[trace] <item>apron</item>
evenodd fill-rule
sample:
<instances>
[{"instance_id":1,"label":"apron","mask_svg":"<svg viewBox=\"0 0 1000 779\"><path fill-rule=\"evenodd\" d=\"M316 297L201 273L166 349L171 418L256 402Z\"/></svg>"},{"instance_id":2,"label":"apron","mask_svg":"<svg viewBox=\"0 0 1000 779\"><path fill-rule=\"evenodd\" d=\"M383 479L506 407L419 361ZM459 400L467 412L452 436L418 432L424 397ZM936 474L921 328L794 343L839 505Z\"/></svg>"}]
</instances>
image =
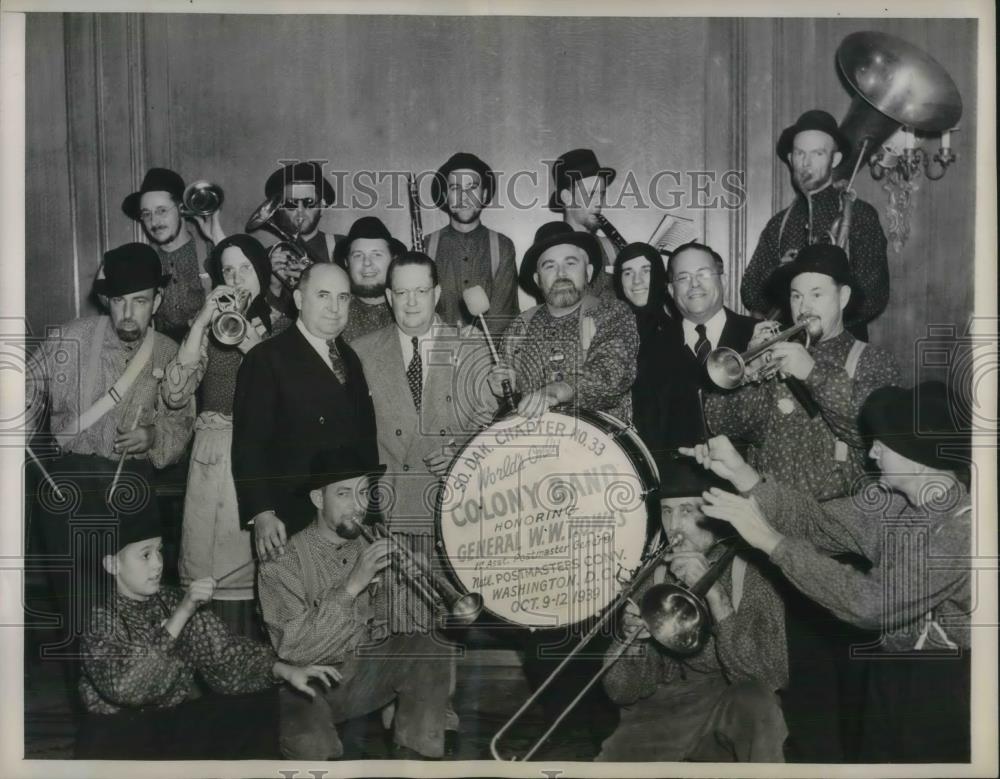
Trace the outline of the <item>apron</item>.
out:
<instances>
[{"instance_id":1,"label":"apron","mask_svg":"<svg viewBox=\"0 0 1000 779\"><path fill-rule=\"evenodd\" d=\"M182 585L207 576L219 578L252 559L250 530L240 530L237 498L231 467L232 423L230 416L215 412L202 412L196 421L184 506L181 550L179 568ZM253 600L255 566L249 565L235 574L227 577L215 591L215 600Z\"/></svg>"}]
</instances>

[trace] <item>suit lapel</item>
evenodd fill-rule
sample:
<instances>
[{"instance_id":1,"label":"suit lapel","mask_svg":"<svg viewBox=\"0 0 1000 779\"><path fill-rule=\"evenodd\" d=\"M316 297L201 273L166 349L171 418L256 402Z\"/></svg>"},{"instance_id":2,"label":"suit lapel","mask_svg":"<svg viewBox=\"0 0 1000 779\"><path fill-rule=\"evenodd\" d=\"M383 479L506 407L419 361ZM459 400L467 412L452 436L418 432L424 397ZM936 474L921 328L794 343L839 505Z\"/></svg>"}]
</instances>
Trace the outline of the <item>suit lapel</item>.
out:
<instances>
[{"instance_id":1,"label":"suit lapel","mask_svg":"<svg viewBox=\"0 0 1000 779\"><path fill-rule=\"evenodd\" d=\"M340 385L331 369L299 330L298 326L294 324L290 328L289 347L293 352L295 359L308 367L315 376L322 376L324 381L331 382Z\"/></svg>"},{"instance_id":2,"label":"suit lapel","mask_svg":"<svg viewBox=\"0 0 1000 779\"><path fill-rule=\"evenodd\" d=\"M397 329L395 325L382 329L377 350L376 364L378 365L379 375L371 378L373 382L377 382L381 385L389 406L403 423L402 427L405 431L417 424L417 416L403 363L403 356Z\"/></svg>"}]
</instances>

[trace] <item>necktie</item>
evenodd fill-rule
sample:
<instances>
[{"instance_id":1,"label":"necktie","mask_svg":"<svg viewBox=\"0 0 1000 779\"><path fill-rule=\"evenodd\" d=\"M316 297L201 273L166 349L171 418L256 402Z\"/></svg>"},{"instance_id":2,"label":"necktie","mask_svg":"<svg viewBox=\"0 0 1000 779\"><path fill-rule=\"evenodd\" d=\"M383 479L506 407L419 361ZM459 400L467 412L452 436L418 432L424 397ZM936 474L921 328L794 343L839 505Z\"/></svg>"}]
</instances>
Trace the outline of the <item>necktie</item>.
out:
<instances>
[{"instance_id":1,"label":"necktie","mask_svg":"<svg viewBox=\"0 0 1000 779\"><path fill-rule=\"evenodd\" d=\"M418 412L421 410L422 390L422 363L420 352L418 337L414 336L411 339L413 347L413 355L407 369L406 374L411 394L413 398L415 407Z\"/></svg>"},{"instance_id":2,"label":"necktie","mask_svg":"<svg viewBox=\"0 0 1000 779\"><path fill-rule=\"evenodd\" d=\"M711 350L711 344L707 338L706 327L704 324L698 324L695 329L698 336L695 346L695 354L701 364L705 362Z\"/></svg>"},{"instance_id":3,"label":"necktie","mask_svg":"<svg viewBox=\"0 0 1000 779\"><path fill-rule=\"evenodd\" d=\"M327 342L329 351L329 355L333 372L340 383L345 385L347 377L346 367L344 362L337 349L335 340L331 340Z\"/></svg>"}]
</instances>

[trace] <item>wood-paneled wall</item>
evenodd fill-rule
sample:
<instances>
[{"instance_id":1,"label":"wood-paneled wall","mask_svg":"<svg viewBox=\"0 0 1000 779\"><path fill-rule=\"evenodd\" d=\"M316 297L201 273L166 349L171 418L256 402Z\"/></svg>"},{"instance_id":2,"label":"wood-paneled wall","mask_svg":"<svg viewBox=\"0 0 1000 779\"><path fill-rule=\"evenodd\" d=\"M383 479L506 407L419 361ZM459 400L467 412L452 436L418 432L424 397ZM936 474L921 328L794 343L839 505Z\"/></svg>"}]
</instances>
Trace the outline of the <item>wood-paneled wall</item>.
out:
<instances>
[{"instance_id":1,"label":"wood-paneled wall","mask_svg":"<svg viewBox=\"0 0 1000 779\"><path fill-rule=\"evenodd\" d=\"M620 171L609 197L614 201L631 178L644 196L656 172L677 171L685 195L679 212L695 219L700 232L730 261L727 300L738 307L738 283L764 222L793 196L787 170L773 155L776 135L805 109L819 106L842 118L851 98L837 75L834 53L845 34L871 28L901 36L932 53L952 73L966 104L957 140L958 162L941 182L923 182L914 197L911 240L900 254L889 254L893 288L889 309L872 327L872 340L893 350L912 376L914 343L930 323L955 324L961 331L972 310L975 143L975 21L959 20L664 19L28 14L27 36L27 312L34 331L90 310L86 297L103 250L138 237L138 227L123 215L119 205L151 165L171 166L185 177L216 180L225 188L224 228L235 232L263 197L263 181L282 159L319 157L341 172L435 170L454 150L474 151L507 176L525 170L516 195L542 201L529 208L513 208L506 192L485 221L511 236L521 255L539 224L554 217L546 208L548 160L575 146L592 147L602 162ZM342 233L361 213L376 213L401 238L410 230L404 202L388 208L389 184L375 184L380 202L369 212L342 202L324 216L323 228ZM741 208L696 207L692 173L714 176L708 198L723 194L718 181L727 170L740 174L748 198ZM638 208L632 196L607 215L630 240L646 239L662 213L657 208ZM861 173L858 192L881 211L887 199L877 183ZM442 213L425 212L426 231L445 223Z\"/></svg>"}]
</instances>

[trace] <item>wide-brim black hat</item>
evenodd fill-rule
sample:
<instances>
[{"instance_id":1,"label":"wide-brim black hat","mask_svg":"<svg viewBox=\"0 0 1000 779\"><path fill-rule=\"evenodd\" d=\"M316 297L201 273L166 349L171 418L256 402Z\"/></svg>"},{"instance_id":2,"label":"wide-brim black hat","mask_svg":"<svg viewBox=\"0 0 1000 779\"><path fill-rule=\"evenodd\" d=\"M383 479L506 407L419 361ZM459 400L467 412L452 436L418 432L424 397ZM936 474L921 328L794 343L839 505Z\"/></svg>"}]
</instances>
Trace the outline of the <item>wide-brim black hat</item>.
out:
<instances>
[{"instance_id":1,"label":"wide-brim black hat","mask_svg":"<svg viewBox=\"0 0 1000 779\"><path fill-rule=\"evenodd\" d=\"M111 297L121 296L147 289L163 287L172 277L168 274L163 274L159 256L153 248L144 243L128 243L108 251L103 256L102 271L104 276L94 281L93 289L96 294Z\"/></svg>"},{"instance_id":2,"label":"wide-brim black hat","mask_svg":"<svg viewBox=\"0 0 1000 779\"><path fill-rule=\"evenodd\" d=\"M155 497L150 497L139 511L132 513L120 513L116 539L116 553L131 544L162 536L163 532L162 521L158 503Z\"/></svg>"},{"instance_id":3,"label":"wide-brim black hat","mask_svg":"<svg viewBox=\"0 0 1000 779\"><path fill-rule=\"evenodd\" d=\"M795 277L803 273L817 273L830 276L835 282L851 287L851 297L847 308L852 311L856 310L864 295L853 277L846 252L840 247L830 244L811 244L799 250L794 260L780 265L773 270L766 283L766 291L773 304L783 307L788 305L791 283Z\"/></svg>"},{"instance_id":4,"label":"wide-brim black hat","mask_svg":"<svg viewBox=\"0 0 1000 779\"><path fill-rule=\"evenodd\" d=\"M381 220L373 216L366 216L358 219L352 224L347 236L337 242L333 254L334 261L343 266L349 253L351 244L355 239L383 239L388 243L391 257L396 257L406 251L405 245L400 241L394 238Z\"/></svg>"},{"instance_id":5,"label":"wide-brim black hat","mask_svg":"<svg viewBox=\"0 0 1000 779\"><path fill-rule=\"evenodd\" d=\"M601 249L596 237L588 232L575 231L565 222L549 222L541 226L536 232L533 244L524 255L519 272L519 282L524 290L535 297L540 297L541 293L533 278L540 255L551 247L563 244L575 245L587 252L589 261L594 270L591 281L600 273L602 261Z\"/></svg>"},{"instance_id":6,"label":"wide-brim black hat","mask_svg":"<svg viewBox=\"0 0 1000 779\"><path fill-rule=\"evenodd\" d=\"M559 197L561 189L570 189L573 182L593 176L604 178L606 186L611 184L617 175L614 168L601 166L593 150L581 148L569 151L559 157L554 163L552 168L554 189L549 198L549 209L560 214L564 209Z\"/></svg>"},{"instance_id":7,"label":"wide-brim black hat","mask_svg":"<svg viewBox=\"0 0 1000 779\"><path fill-rule=\"evenodd\" d=\"M310 462L310 474L303 486L306 492L316 489L322 489L331 484L364 476L375 477L381 476L386 472L387 466L378 462L359 447L351 445L343 445L322 450L315 455Z\"/></svg>"},{"instance_id":8,"label":"wide-brim black hat","mask_svg":"<svg viewBox=\"0 0 1000 779\"><path fill-rule=\"evenodd\" d=\"M313 184L323 200L328 206L335 204L335 191L332 184L323 174L323 167L321 163L314 161L303 161L280 168L269 176L265 184L265 196L269 198L282 193L286 185L293 184Z\"/></svg>"},{"instance_id":9,"label":"wide-brim black hat","mask_svg":"<svg viewBox=\"0 0 1000 779\"><path fill-rule=\"evenodd\" d=\"M660 479L660 484L657 492L660 499L690 497L700 497L702 493L713 487L729 491L735 490L732 485L705 468L693 458L672 451L658 452L654 455Z\"/></svg>"},{"instance_id":10,"label":"wide-brim black hat","mask_svg":"<svg viewBox=\"0 0 1000 779\"><path fill-rule=\"evenodd\" d=\"M482 203L483 207L490 203L494 194L496 182L493 170L482 160L471 153L461 152L455 154L445 162L437 172L432 181L431 186L432 199L435 206L444 210L448 209L448 201L446 187L449 174L457 170L472 170L480 176L484 192Z\"/></svg>"},{"instance_id":11,"label":"wide-brim black hat","mask_svg":"<svg viewBox=\"0 0 1000 779\"><path fill-rule=\"evenodd\" d=\"M803 113L794 124L784 129L779 137L776 150L780 159L785 160L792 149L795 136L802 131L814 130L824 132L832 137L844 158L850 157L852 149L852 144L840 130L834 117L826 111L818 110L810 110Z\"/></svg>"},{"instance_id":12,"label":"wide-brim black hat","mask_svg":"<svg viewBox=\"0 0 1000 779\"><path fill-rule=\"evenodd\" d=\"M870 441L877 439L895 452L912 461L940 470L961 470L970 460L971 438L967 405L941 381L928 381L911 388L891 386L878 388L870 394L863 404L859 417L859 426L862 433Z\"/></svg>"},{"instance_id":13,"label":"wide-brim black hat","mask_svg":"<svg viewBox=\"0 0 1000 779\"><path fill-rule=\"evenodd\" d=\"M146 174L138 191L130 194L122 201L122 211L133 220L140 221L140 204L142 195L148 192L161 191L169 193L176 202L181 201L185 187L184 182L180 175L171 170L163 168L151 168Z\"/></svg>"}]
</instances>

